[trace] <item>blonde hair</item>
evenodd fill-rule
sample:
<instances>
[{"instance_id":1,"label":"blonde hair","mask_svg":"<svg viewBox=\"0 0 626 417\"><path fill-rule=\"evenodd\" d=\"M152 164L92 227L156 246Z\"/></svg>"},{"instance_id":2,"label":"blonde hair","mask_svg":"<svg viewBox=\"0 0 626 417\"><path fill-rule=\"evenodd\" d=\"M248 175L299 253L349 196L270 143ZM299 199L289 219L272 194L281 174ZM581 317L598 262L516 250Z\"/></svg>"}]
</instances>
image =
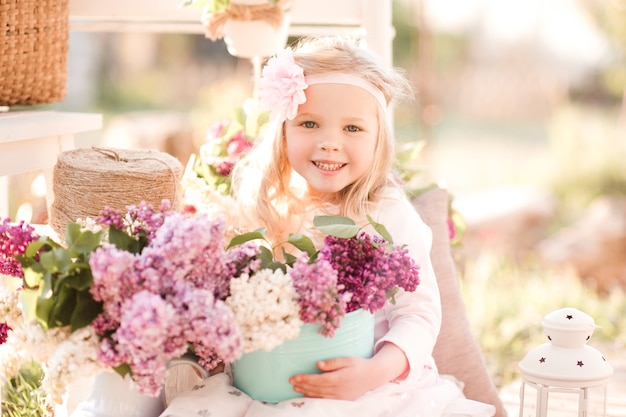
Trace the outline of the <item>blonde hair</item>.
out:
<instances>
[{"instance_id":1,"label":"blonde hair","mask_svg":"<svg viewBox=\"0 0 626 417\"><path fill-rule=\"evenodd\" d=\"M289 232L296 232L302 224L305 206L293 184L292 169L289 163L284 143L283 122L275 128L274 135L259 140L249 154L236 165L232 175L232 181L234 196L242 208L242 215L249 226L267 228L267 235L276 242L282 241ZM304 69L304 76L333 72L349 73L361 77L382 92L388 105L396 100L412 98L412 88L401 71L384 65L375 54L359 45L357 39L342 37L304 38L294 49L294 61ZM356 219L363 219L370 203L378 201L389 186L395 186L390 176L395 156L395 145L385 110L378 108L379 130L375 150L373 166L365 175L335 195L333 201L320 201L320 206L331 202L339 207L339 214Z\"/></svg>"}]
</instances>

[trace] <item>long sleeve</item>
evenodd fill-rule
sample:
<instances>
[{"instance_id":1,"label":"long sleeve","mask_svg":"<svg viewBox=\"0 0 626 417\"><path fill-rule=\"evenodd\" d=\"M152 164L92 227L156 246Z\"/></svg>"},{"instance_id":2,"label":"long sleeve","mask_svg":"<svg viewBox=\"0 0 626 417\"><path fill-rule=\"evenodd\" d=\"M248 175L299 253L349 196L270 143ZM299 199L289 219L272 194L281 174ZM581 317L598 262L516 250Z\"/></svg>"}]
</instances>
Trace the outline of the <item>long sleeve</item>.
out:
<instances>
[{"instance_id":1,"label":"long sleeve","mask_svg":"<svg viewBox=\"0 0 626 417\"><path fill-rule=\"evenodd\" d=\"M379 205L379 209L373 214L374 220L384 225L392 236L395 244L406 245L410 254L419 266L420 283L414 292L401 292L397 295L395 304L387 303L387 306L376 314L376 350L386 341L393 343L402 349L407 356L410 368L409 379L419 378L424 366L433 365L432 352L440 329L442 316L440 296L430 257L430 251L432 243L432 233L411 204L400 192L394 193L391 198L383 200Z\"/></svg>"}]
</instances>

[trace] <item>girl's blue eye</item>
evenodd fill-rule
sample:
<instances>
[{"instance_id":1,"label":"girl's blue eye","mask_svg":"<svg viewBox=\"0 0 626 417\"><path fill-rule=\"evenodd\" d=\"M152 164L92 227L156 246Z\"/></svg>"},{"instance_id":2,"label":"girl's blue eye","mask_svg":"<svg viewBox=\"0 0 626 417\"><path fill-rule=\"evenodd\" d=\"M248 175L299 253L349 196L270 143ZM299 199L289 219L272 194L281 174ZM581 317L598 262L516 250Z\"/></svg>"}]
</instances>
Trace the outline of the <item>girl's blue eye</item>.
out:
<instances>
[{"instance_id":1,"label":"girl's blue eye","mask_svg":"<svg viewBox=\"0 0 626 417\"><path fill-rule=\"evenodd\" d=\"M311 121L306 121L302 123L302 126L306 128L314 128L316 126L315 122Z\"/></svg>"},{"instance_id":2,"label":"girl's blue eye","mask_svg":"<svg viewBox=\"0 0 626 417\"><path fill-rule=\"evenodd\" d=\"M345 128L350 132L357 132L361 130L360 128L354 125L350 125Z\"/></svg>"}]
</instances>

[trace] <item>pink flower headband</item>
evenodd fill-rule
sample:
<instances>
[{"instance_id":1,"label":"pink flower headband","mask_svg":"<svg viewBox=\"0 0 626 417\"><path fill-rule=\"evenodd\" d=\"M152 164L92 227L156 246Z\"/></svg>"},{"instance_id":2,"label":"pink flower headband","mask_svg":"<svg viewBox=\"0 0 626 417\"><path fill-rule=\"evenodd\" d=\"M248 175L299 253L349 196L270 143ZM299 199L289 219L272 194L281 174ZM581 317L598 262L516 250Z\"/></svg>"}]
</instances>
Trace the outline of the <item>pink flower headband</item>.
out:
<instances>
[{"instance_id":1,"label":"pink flower headband","mask_svg":"<svg viewBox=\"0 0 626 417\"><path fill-rule=\"evenodd\" d=\"M315 74L305 77L303 69L294 62L293 52L290 48L286 48L270 59L263 69L259 85L259 104L262 109L270 111L271 120L283 121L287 119L292 120L297 114L298 106L306 101L304 91L308 86L318 84L343 84L356 86L370 93L377 101L382 109L386 109L387 103L384 94L370 83L358 76L346 73L334 72Z\"/></svg>"}]
</instances>

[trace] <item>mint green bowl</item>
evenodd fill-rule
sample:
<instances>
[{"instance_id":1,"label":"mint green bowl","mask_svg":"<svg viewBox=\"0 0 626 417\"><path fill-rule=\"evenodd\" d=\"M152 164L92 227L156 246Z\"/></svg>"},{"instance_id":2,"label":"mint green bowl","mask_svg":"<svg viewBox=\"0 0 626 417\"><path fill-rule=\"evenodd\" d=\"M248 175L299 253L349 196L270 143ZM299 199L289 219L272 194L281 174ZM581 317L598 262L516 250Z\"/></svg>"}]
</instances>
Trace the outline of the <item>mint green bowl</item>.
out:
<instances>
[{"instance_id":1,"label":"mint green bowl","mask_svg":"<svg viewBox=\"0 0 626 417\"><path fill-rule=\"evenodd\" d=\"M287 381L291 376L304 373L320 373L316 365L318 361L347 356L353 356L367 358L371 357L373 353L374 331L374 316L366 310L359 309L342 317L341 326L332 338L325 337L316 332L320 325L306 324L302 327L298 338L286 341L281 345L270 351L260 350L245 354L232 364L234 386L247 394L254 399L270 403L274 403L302 396L302 394L294 392L292 385Z\"/></svg>"}]
</instances>

